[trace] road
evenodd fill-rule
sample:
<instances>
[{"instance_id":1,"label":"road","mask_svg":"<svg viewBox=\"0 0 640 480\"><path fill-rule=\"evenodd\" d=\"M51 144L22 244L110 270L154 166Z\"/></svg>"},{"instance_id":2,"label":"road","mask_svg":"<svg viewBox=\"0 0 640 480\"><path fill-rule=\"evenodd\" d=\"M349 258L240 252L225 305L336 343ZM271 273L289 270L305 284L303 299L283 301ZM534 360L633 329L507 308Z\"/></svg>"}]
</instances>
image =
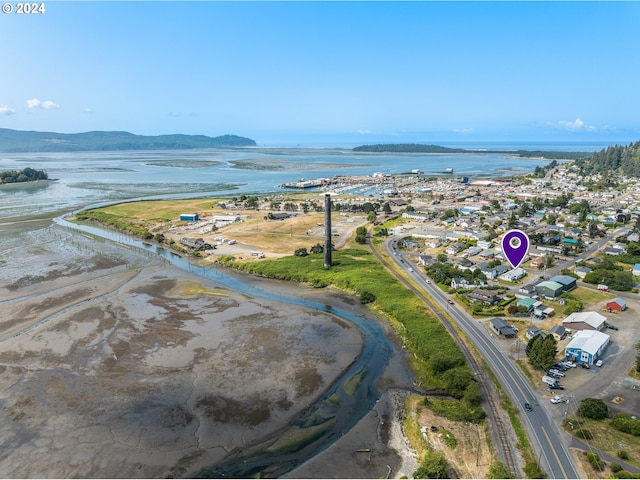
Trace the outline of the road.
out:
<instances>
[{"instance_id":1,"label":"road","mask_svg":"<svg viewBox=\"0 0 640 480\"><path fill-rule=\"evenodd\" d=\"M418 269L413 267L396 247L397 239L390 239L385 243L385 247L395 261L417 283L422 286L431 299L446 311L473 344L499 380L504 389L514 404L518 406L522 413L523 422L528 431L541 468L547 472L551 478L580 478L570 454L561 438L566 437L568 442L569 436L561 431L558 425L554 424L545 408L540 403L528 381L521 373L517 365L513 364L493 342L489 333L481 322L474 319L454 304L449 303L450 297L432 283L427 283L427 277ZM533 405L533 411L527 412L524 408L525 401Z\"/></svg>"}]
</instances>

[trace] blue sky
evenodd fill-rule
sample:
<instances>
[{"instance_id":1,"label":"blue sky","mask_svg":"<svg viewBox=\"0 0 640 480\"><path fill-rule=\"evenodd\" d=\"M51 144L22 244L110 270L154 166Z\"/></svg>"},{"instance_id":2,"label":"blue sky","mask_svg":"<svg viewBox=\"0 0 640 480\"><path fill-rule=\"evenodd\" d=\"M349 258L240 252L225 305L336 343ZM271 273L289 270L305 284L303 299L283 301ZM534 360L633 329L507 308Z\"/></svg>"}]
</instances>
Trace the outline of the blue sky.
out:
<instances>
[{"instance_id":1,"label":"blue sky","mask_svg":"<svg viewBox=\"0 0 640 480\"><path fill-rule=\"evenodd\" d=\"M356 143L393 142L562 141L622 143L640 140L640 2L114 2L53 2L45 2L46 13L26 15L8 14L0 15L0 128L70 132L97 130L124 130L140 134L178 133L216 135L230 133L251 137L261 145L330 143L343 141Z\"/></svg>"}]
</instances>

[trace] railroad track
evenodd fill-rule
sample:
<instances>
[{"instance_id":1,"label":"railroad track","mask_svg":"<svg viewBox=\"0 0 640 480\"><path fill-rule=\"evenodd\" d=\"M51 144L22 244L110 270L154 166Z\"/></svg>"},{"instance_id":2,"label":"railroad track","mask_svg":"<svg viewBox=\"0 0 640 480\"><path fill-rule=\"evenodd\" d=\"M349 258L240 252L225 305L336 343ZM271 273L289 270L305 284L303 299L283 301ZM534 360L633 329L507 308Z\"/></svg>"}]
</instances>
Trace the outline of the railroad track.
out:
<instances>
[{"instance_id":1,"label":"railroad track","mask_svg":"<svg viewBox=\"0 0 640 480\"><path fill-rule=\"evenodd\" d=\"M508 430L504 423L500 408L491 392L490 380L485 377L483 370L473 353L447 315L442 312L439 307L430 297L410 283L393 268L391 264L381 256L373 246L368 235L367 239L369 247L378 260L406 287L411 291L427 305L457 343L464 355L479 384L480 390L488 408L486 412L488 420L495 432L499 443L496 447L498 458L502 459L511 472L518 477L522 476L517 465L509 437Z\"/></svg>"}]
</instances>

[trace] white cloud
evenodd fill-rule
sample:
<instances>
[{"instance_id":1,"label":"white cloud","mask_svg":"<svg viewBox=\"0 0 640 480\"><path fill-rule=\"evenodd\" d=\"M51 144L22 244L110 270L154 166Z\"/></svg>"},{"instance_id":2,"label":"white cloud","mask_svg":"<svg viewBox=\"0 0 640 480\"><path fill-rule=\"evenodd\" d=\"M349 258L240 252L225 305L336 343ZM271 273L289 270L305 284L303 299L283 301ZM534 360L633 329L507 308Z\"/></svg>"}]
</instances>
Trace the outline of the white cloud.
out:
<instances>
[{"instance_id":1,"label":"white cloud","mask_svg":"<svg viewBox=\"0 0 640 480\"><path fill-rule=\"evenodd\" d=\"M563 129L573 131L585 131L594 132L598 129L592 125L586 125L584 121L577 117L574 121L562 121L558 122L558 126Z\"/></svg>"},{"instance_id":2,"label":"white cloud","mask_svg":"<svg viewBox=\"0 0 640 480\"><path fill-rule=\"evenodd\" d=\"M49 100L42 102L42 108L45 109L59 109L60 107L59 105L54 102L50 100Z\"/></svg>"},{"instance_id":3,"label":"white cloud","mask_svg":"<svg viewBox=\"0 0 640 480\"><path fill-rule=\"evenodd\" d=\"M91 108L87 107L85 107L83 111L83 113L89 114L93 114L94 112Z\"/></svg>"},{"instance_id":4,"label":"white cloud","mask_svg":"<svg viewBox=\"0 0 640 480\"><path fill-rule=\"evenodd\" d=\"M36 108L49 109L58 109L61 107L51 100L47 100L43 102L37 98L27 99L27 107L30 109Z\"/></svg>"},{"instance_id":5,"label":"white cloud","mask_svg":"<svg viewBox=\"0 0 640 480\"><path fill-rule=\"evenodd\" d=\"M372 131L368 130L364 130L360 129L362 130L357 130L357 133L363 135L368 135L373 133Z\"/></svg>"},{"instance_id":6,"label":"white cloud","mask_svg":"<svg viewBox=\"0 0 640 480\"><path fill-rule=\"evenodd\" d=\"M4 105L0 105L0 116L10 116L16 113L16 110L8 106Z\"/></svg>"},{"instance_id":7,"label":"white cloud","mask_svg":"<svg viewBox=\"0 0 640 480\"><path fill-rule=\"evenodd\" d=\"M460 128L456 129L451 130L456 133L469 134L474 132L474 129L472 128Z\"/></svg>"}]
</instances>

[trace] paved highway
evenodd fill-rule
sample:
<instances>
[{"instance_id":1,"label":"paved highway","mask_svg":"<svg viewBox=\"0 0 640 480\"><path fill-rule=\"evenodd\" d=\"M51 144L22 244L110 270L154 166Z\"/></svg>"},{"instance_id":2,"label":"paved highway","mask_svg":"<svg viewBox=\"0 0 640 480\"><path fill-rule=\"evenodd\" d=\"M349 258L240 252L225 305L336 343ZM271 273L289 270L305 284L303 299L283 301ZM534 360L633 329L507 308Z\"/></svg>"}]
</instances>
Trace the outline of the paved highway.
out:
<instances>
[{"instance_id":1,"label":"paved highway","mask_svg":"<svg viewBox=\"0 0 640 480\"><path fill-rule=\"evenodd\" d=\"M445 310L474 345L497 377L514 404L518 406L522 413L523 422L528 431L541 468L547 472L551 478L580 478L575 467L571 456L560 437L569 437L553 423L545 408L539 403L539 399L516 365L510 361L494 343L483 323L472 318L454 304L449 303L450 297L433 284L427 282L427 277L419 269L415 269L396 247L397 239L390 239L385 244L386 249L396 261L429 295L435 301ZM530 403L533 407L532 411L525 411L524 402Z\"/></svg>"}]
</instances>

